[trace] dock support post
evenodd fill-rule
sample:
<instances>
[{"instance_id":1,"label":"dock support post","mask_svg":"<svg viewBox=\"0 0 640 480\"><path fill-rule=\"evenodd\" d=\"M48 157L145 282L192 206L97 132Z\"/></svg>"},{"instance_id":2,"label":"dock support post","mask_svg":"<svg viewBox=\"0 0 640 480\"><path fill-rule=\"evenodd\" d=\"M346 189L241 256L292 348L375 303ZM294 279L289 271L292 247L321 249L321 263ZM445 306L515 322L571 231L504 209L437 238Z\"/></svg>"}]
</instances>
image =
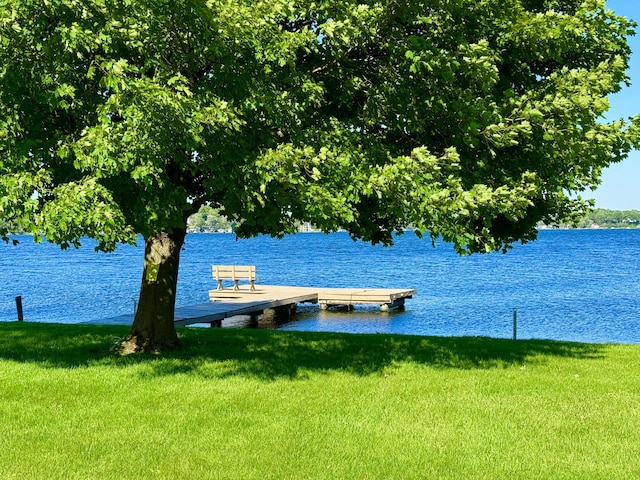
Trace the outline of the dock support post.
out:
<instances>
[{"instance_id":1,"label":"dock support post","mask_svg":"<svg viewBox=\"0 0 640 480\"><path fill-rule=\"evenodd\" d=\"M259 325L266 326L270 326L279 325L288 322L295 313L296 311L296 304L289 304L265 309L263 312L262 318Z\"/></svg>"},{"instance_id":2,"label":"dock support post","mask_svg":"<svg viewBox=\"0 0 640 480\"><path fill-rule=\"evenodd\" d=\"M383 312L387 312L391 309L392 309L396 308L401 310L404 309L405 302L405 298L398 298L400 299L396 299L391 303L381 304L380 307L380 311Z\"/></svg>"},{"instance_id":3,"label":"dock support post","mask_svg":"<svg viewBox=\"0 0 640 480\"><path fill-rule=\"evenodd\" d=\"M513 340L517 340L517 309L514 309L513 314Z\"/></svg>"},{"instance_id":4,"label":"dock support post","mask_svg":"<svg viewBox=\"0 0 640 480\"><path fill-rule=\"evenodd\" d=\"M268 309L263 310L261 318L258 325L265 327L270 327L276 325L276 314L275 309L271 308L266 308Z\"/></svg>"},{"instance_id":5,"label":"dock support post","mask_svg":"<svg viewBox=\"0 0 640 480\"><path fill-rule=\"evenodd\" d=\"M15 298L16 304L18 321L21 322L24 320L23 312L22 297L20 296L16 296Z\"/></svg>"}]
</instances>

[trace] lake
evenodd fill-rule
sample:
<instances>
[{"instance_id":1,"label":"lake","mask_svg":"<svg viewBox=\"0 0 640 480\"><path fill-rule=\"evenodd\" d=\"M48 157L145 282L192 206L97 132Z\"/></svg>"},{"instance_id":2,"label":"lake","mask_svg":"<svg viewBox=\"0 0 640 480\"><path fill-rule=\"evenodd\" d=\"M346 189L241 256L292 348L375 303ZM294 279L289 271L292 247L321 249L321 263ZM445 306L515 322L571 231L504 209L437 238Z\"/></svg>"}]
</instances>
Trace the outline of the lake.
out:
<instances>
[{"instance_id":1,"label":"lake","mask_svg":"<svg viewBox=\"0 0 640 480\"><path fill-rule=\"evenodd\" d=\"M537 338L591 342L640 343L640 255L640 230L542 230L536 242L516 246L505 255L500 253L459 257L448 244L439 242L434 249L429 239L419 240L411 232L397 237L395 245L387 248L352 241L346 233L304 233L279 240L265 237L237 241L233 234L188 234L182 255L177 298L177 306L208 302L208 290L217 287L211 273L211 264L256 264L259 284L335 287L413 288L419 293L407 302L405 310L383 313L372 307L358 307L352 312L320 311L317 306L303 306L295 320L280 329L367 333L390 333L445 336L483 336L511 338L514 309L518 315L518 338ZM20 244L15 246L0 243L0 321L16 320L15 296L23 296L25 321L75 323L92 321L133 312L142 273L143 247L124 246L109 254L93 252L93 240L87 240L81 249L61 251L57 245L34 243L31 238L18 236Z\"/></svg>"}]
</instances>

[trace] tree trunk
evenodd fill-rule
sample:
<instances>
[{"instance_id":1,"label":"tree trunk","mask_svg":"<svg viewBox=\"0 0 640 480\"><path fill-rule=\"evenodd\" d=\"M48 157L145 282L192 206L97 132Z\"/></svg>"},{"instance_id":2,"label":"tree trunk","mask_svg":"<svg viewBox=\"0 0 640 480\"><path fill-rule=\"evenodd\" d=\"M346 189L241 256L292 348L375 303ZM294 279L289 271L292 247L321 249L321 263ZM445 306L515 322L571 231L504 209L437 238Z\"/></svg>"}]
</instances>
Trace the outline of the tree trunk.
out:
<instances>
[{"instance_id":1,"label":"tree trunk","mask_svg":"<svg viewBox=\"0 0 640 480\"><path fill-rule=\"evenodd\" d=\"M120 353L124 354L140 352L156 352L168 347L175 347L179 344L174 323L175 304L180 252L184 243L186 229L175 229L170 232L163 231L152 234L145 239L145 254L143 272L138 307L129 334L120 346Z\"/></svg>"}]
</instances>

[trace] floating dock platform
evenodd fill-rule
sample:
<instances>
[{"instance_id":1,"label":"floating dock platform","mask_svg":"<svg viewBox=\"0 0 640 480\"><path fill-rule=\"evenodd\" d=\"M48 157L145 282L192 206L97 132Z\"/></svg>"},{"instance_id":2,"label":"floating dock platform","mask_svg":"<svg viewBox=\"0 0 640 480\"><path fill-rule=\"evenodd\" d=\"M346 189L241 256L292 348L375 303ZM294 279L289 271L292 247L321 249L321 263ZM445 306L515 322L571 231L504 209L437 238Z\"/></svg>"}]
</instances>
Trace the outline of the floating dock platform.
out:
<instances>
[{"instance_id":1,"label":"floating dock platform","mask_svg":"<svg viewBox=\"0 0 640 480\"><path fill-rule=\"evenodd\" d=\"M288 298L295 299L293 303L318 303L323 310L332 306L351 307L357 305L379 305L382 312L390 309L403 306L406 299L412 298L417 292L413 289L349 288L327 288L305 287L275 286L256 286L253 291L246 287L236 290L230 289L209 290L209 299L215 302L221 301L232 302L259 301L263 299L283 300Z\"/></svg>"},{"instance_id":2,"label":"floating dock platform","mask_svg":"<svg viewBox=\"0 0 640 480\"><path fill-rule=\"evenodd\" d=\"M412 298L417 292L412 289L375 289L353 288L323 288L256 285L253 291L246 285L236 290L229 288L209 291L210 303L175 308L175 326L208 323L212 326L220 326L223 319L239 316L250 316L253 322L257 324L259 318L264 318L266 324L276 324L286 322L295 311L297 304L307 303L318 304L320 308L341 307L351 309L356 305L378 305L381 311L387 311L392 308L403 308L406 299ZM133 314L128 314L87 323L130 325L133 321Z\"/></svg>"}]
</instances>

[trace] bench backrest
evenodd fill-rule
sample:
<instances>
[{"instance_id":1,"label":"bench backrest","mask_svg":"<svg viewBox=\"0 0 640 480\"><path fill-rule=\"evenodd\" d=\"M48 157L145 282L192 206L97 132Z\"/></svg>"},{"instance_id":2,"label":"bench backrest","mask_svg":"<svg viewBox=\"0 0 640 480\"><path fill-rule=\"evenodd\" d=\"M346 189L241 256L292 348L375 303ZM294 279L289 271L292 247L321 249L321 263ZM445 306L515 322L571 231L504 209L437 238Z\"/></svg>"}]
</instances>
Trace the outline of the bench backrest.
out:
<instances>
[{"instance_id":1,"label":"bench backrest","mask_svg":"<svg viewBox=\"0 0 640 480\"><path fill-rule=\"evenodd\" d=\"M247 265L212 265L213 277L217 280L229 279L234 280L245 279L255 281L256 279L256 267Z\"/></svg>"}]
</instances>

